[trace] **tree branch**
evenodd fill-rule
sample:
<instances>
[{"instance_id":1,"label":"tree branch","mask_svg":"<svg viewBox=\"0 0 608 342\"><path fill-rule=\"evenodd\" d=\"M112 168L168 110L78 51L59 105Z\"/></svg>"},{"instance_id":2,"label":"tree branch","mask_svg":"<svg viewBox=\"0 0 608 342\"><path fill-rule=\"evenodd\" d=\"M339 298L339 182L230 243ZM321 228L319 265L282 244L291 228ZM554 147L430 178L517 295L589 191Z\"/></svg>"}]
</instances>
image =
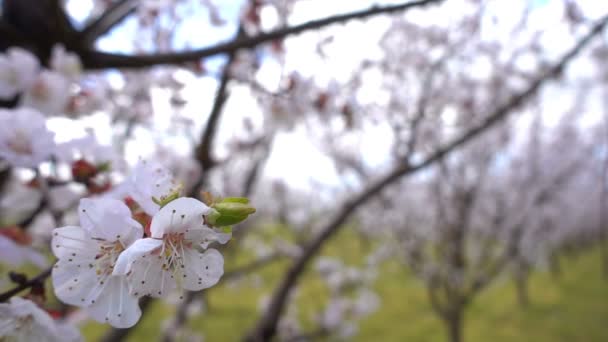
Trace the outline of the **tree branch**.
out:
<instances>
[{"instance_id":1,"label":"tree branch","mask_svg":"<svg viewBox=\"0 0 608 342\"><path fill-rule=\"evenodd\" d=\"M108 32L114 27L135 11L139 1L137 0L120 0L113 3L107 8L103 14L90 23L81 31L80 35L83 47L91 47L97 39Z\"/></svg>"},{"instance_id":2,"label":"tree branch","mask_svg":"<svg viewBox=\"0 0 608 342\"><path fill-rule=\"evenodd\" d=\"M22 284L20 284L14 288L5 292L0 295L0 303L5 302L12 297L16 295L20 292L29 288L37 285L44 282L46 278L50 276L52 271L52 266L35 277L30 279Z\"/></svg>"},{"instance_id":3,"label":"tree branch","mask_svg":"<svg viewBox=\"0 0 608 342\"><path fill-rule=\"evenodd\" d=\"M267 309L252 332L244 339L248 341L268 341L275 335L278 321L283 311L288 295L304 271L307 265L321 248L325 242L339 230L352 213L374 196L381 192L384 188L405 176L410 175L440 160L452 151L464 145L501 121L511 112L535 95L543 84L548 80L560 75L567 64L580 53L583 48L596 36L602 32L608 22L608 16L605 16L596 24L586 36L582 39L554 65L534 81L523 91L513 96L507 101L494 110L484 121L466 132L446 146L437 150L423 161L414 165L405 164L398 167L357 195L351 200L346 202L338 213L304 249L301 257L296 260L290 268L277 288Z\"/></svg>"},{"instance_id":4,"label":"tree branch","mask_svg":"<svg viewBox=\"0 0 608 342\"><path fill-rule=\"evenodd\" d=\"M354 19L361 19L380 14L394 13L428 5L441 3L446 0L418 0L396 5L382 6L374 6L367 9L311 21L295 26L282 28L266 33L262 33L252 37L242 37L210 47L184 52L137 56L116 54L93 51L83 51L82 58L84 66L89 69L112 68L140 68L163 64L181 64L185 62L197 61L203 58L219 54L233 53L240 49L251 49L263 43L283 38L289 35L296 34L334 24L348 21Z\"/></svg>"},{"instance_id":5,"label":"tree branch","mask_svg":"<svg viewBox=\"0 0 608 342\"><path fill-rule=\"evenodd\" d=\"M196 149L196 157L204 172L212 168L216 163L211 154L213 141L215 136L223 108L229 95L227 89L230 78L230 69L234 61L234 54L231 54L225 66L223 71L209 118L202 134L200 143Z\"/></svg>"}]
</instances>

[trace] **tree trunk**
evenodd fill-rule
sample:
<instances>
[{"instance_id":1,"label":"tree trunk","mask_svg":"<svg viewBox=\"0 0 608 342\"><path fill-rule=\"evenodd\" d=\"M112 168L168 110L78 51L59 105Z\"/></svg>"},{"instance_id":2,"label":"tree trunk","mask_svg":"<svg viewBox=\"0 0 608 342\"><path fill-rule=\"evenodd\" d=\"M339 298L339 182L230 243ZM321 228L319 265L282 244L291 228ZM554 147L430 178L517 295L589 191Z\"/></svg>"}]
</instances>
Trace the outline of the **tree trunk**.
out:
<instances>
[{"instance_id":1,"label":"tree trunk","mask_svg":"<svg viewBox=\"0 0 608 342\"><path fill-rule=\"evenodd\" d=\"M603 272L602 272L604 276L604 279L608 280L608 240L604 235L600 241L600 246L601 264Z\"/></svg>"},{"instance_id":2,"label":"tree trunk","mask_svg":"<svg viewBox=\"0 0 608 342\"><path fill-rule=\"evenodd\" d=\"M448 342L463 342L463 336L462 315L463 311L461 309L457 309L450 314L445 320L447 328L448 336Z\"/></svg>"},{"instance_id":3,"label":"tree trunk","mask_svg":"<svg viewBox=\"0 0 608 342\"><path fill-rule=\"evenodd\" d=\"M557 253L552 253L549 257L549 266L551 274L556 278L558 278L561 274L561 268L558 255Z\"/></svg>"},{"instance_id":4,"label":"tree trunk","mask_svg":"<svg viewBox=\"0 0 608 342\"><path fill-rule=\"evenodd\" d=\"M529 306L530 301L529 300L528 285L528 281L529 277L526 271L521 271L521 274L516 275L515 280L516 289L518 302L521 308L525 308Z\"/></svg>"}]
</instances>

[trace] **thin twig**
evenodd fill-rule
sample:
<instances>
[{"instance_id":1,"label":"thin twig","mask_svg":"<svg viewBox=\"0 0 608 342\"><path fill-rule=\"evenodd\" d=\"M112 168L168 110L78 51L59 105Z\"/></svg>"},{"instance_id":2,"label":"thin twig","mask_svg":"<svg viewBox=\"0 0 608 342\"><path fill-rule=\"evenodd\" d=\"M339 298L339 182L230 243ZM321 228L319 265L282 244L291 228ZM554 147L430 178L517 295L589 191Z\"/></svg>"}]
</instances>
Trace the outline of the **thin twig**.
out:
<instances>
[{"instance_id":1,"label":"thin twig","mask_svg":"<svg viewBox=\"0 0 608 342\"><path fill-rule=\"evenodd\" d=\"M30 279L22 284L20 284L14 288L5 292L0 295L0 302L5 302L12 297L16 295L22 291L37 285L43 282L50 276L52 271L52 267L48 268L35 277Z\"/></svg>"},{"instance_id":2,"label":"thin twig","mask_svg":"<svg viewBox=\"0 0 608 342\"><path fill-rule=\"evenodd\" d=\"M115 2L106 9L105 12L85 27L80 34L83 46L88 47L92 46L98 38L110 31L114 27L135 11L139 0L121 0Z\"/></svg>"}]
</instances>

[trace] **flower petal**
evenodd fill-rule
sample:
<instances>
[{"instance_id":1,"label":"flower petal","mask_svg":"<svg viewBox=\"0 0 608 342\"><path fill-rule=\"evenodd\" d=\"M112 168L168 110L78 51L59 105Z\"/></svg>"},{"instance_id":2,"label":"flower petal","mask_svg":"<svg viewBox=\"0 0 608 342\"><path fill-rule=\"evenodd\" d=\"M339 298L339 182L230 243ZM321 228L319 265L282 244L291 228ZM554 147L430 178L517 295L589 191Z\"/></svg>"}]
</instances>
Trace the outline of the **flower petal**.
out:
<instances>
[{"instance_id":1,"label":"flower petal","mask_svg":"<svg viewBox=\"0 0 608 342\"><path fill-rule=\"evenodd\" d=\"M196 291L211 287L216 284L224 273L224 262L223 257L216 249L208 249L205 253L201 253L194 249L190 248L184 251L184 263L185 267L184 272L183 287L187 290Z\"/></svg>"},{"instance_id":2,"label":"flower petal","mask_svg":"<svg viewBox=\"0 0 608 342\"><path fill-rule=\"evenodd\" d=\"M106 322L117 328L128 328L136 324L141 316L141 311L138 302L138 297L129 293L129 288L125 276L112 276L107 279L108 282L104 290L99 296L95 303L86 310L94 319L100 322Z\"/></svg>"},{"instance_id":3,"label":"flower petal","mask_svg":"<svg viewBox=\"0 0 608 342\"><path fill-rule=\"evenodd\" d=\"M186 232L184 238L187 240L199 245L205 249L213 242L218 242L224 244L228 242L231 238L233 234L227 233L220 233L205 226L201 227L189 228Z\"/></svg>"},{"instance_id":4,"label":"flower petal","mask_svg":"<svg viewBox=\"0 0 608 342\"><path fill-rule=\"evenodd\" d=\"M57 228L53 230L53 235L51 245L53 252L58 259L74 259L74 257L83 258L94 258L98 250L98 243L91 238L90 234L81 228L76 226L65 226L67 227Z\"/></svg>"},{"instance_id":5,"label":"flower petal","mask_svg":"<svg viewBox=\"0 0 608 342\"><path fill-rule=\"evenodd\" d=\"M154 239L150 238L138 239L125 250L120 254L115 264L113 272L114 275L126 275L132 268L132 264L137 260L143 257L158 248L162 245L162 240Z\"/></svg>"},{"instance_id":6,"label":"flower petal","mask_svg":"<svg viewBox=\"0 0 608 342\"><path fill-rule=\"evenodd\" d=\"M115 199L105 198L90 199L85 198L81 199L78 211L82 227L90 233L94 237L100 238L109 241L113 241L120 240L123 245L127 246L143 235L143 231L141 225L132 218L131 210L121 201Z\"/></svg>"},{"instance_id":7,"label":"flower petal","mask_svg":"<svg viewBox=\"0 0 608 342\"><path fill-rule=\"evenodd\" d=\"M202 202L196 199L187 197L182 197L170 202L165 206L153 217L150 230L153 238L162 238L164 234L177 233L182 233L192 228L199 228L204 227L203 222L203 216L209 212L210 208Z\"/></svg>"},{"instance_id":8,"label":"flower petal","mask_svg":"<svg viewBox=\"0 0 608 342\"><path fill-rule=\"evenodd\" d=\"M157 255L152 255L148 254L143 256L135 261L132 265L130 273L126 276L130 286L130 290L133 295L138 296L148 295L155 297L161 297L165 296L176 287L176 281L172 271L163 266L166 261L166 259Z\"/></svg>"},{"instance_id":9,"label":"flower petal","mask_svg":"<svg viewBox=\"0 0 608 342\"><path fill-rule=\"evenodd\" d=\"M108 275L98 275L92 261L78 261L68 259L73 261L59 260L53 268L52 275L53 287L56 295L62 302L77 306L87 306L95 303L96 300L107 284Z\"/></svg>"}]
</instances>

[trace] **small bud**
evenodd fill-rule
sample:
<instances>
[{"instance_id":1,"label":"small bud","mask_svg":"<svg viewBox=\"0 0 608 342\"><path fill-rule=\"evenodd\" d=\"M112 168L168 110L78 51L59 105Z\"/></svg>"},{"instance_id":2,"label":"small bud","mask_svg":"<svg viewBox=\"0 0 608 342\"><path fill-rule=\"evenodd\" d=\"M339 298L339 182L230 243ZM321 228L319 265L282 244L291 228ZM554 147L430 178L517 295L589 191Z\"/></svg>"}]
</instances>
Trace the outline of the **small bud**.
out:
<instances>
[{"instance_id":1,"label":"small bud","mask_svg":"<svg viewBox=\"0 0 608 342\"><path fill-rule=\"evenodd\" d=\"M249 204L249 200L246 198L228 197L230 198L225 198L220 202L212 205L213 212L207 215L207 222L217 227L231 226L232 225L237 224L245 220L251 214L255 213L256 209Z\"/></svg>"},{"instance_id":2,"label":"small bud","mask_svg":"<svg viewBox=\"0 0 608 342\"><path fill-rule=\"evenodd\" d=\"M139 211L139 212L133 214L133 218L138 222L144 227L144 232L147 237L151 236L150 228L151 224L151 217L143 211Z\"/></svg>"},{"instance_id":3,"label":"small bud","mask_svg":"<svg viewBox=\"0 0 608 342\"><path fill-rule=\"evenodd\" d=\"M72 165L72 175L75 181L81 183L87 183L90 178L94 177L98 173L98 169L93 165L83 159L75 161Z\"/></svg>"},{"instance_id":4,"label":"small bud","mask_svg":"<svg viewBox=\"0 0 608 342\"><path fill-rule=\"evenodd\" d=\"M9 226L0 229L0 236L3 236L7 238L20 245L30 245L32 241L31 236L25 231L16 226Z\"/></svg>"}]
</instances>

